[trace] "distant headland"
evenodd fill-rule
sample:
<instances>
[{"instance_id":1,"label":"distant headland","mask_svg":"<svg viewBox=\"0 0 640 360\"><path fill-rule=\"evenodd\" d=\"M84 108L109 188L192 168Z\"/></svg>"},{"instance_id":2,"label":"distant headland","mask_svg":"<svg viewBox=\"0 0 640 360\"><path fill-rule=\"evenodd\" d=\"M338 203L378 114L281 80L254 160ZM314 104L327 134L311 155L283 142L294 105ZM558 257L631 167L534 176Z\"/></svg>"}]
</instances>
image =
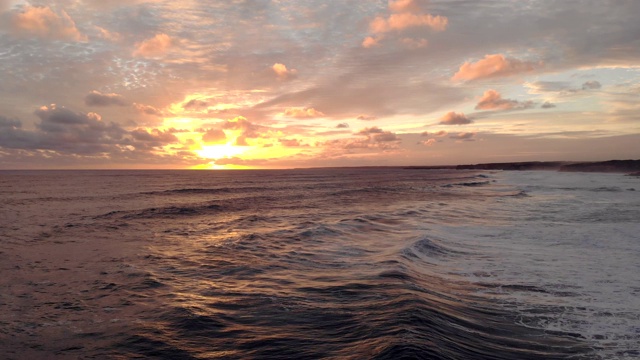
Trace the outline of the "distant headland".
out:
<instances>
[{"instance_id":1,"label":"distant headland","mask_svg":"<svg viewBox=\"0 0 640 360\"><path fill-rule=\"evenodd\" d=\"M610 161L589 162L551 161L513 162L458 165L444 166L414 166L404 167L407 169L446 169L469 170L514 170L518 171L535 170L545 170L569 172L596 172L619 173L627 173L632 176L640 176L640 160L608 160Z\"/></svg>"}]
</instances>

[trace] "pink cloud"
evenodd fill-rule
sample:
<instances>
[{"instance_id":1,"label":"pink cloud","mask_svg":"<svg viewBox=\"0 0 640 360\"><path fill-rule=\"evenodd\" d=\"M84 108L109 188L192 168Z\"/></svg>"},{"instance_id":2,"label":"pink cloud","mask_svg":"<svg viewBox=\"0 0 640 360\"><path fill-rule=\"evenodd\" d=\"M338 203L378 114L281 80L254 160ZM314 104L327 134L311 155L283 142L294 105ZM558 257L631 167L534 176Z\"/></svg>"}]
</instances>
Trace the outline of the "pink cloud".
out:
<instances>
[{"instance_id":1,"label":"pink cloud","mask_svg":"<svg viewBox=\"0 0 640 360\"><path fill-rule=\"evenodd\" d=\"M458 113L451 111L446 114L442 117L440 119L439 124L444 125L463 125L472 123L473 121L467 117L464 113Z\"/></svg>"},{"instance_id":2,"label":"pink cloud","mask_svg":"<svg viewBox=\"0 0 640 360\"><path fill-rule=\"evenodd\" d=\"M279 141L283 146L288 147L298 147L309 146L307 145L302 143L297 139L279 139Z\"/></svg>"},{"instance_id":3,"label":"pink cloud","mask_svg":"<svg viewBox=\"0 0 640 360\"><path fill-rule=\"evenodd\" d=\"M136 48L133 54L134 56L149 57L155 57L164 55L169 49L173 45L173 40L168 35L163 33L159 33L153 37L145 40L136 44Z\"/></svg>"},{"instance_id":4,"label":"pink cloud","mask_svg":"<svg viewBox=\"0 0 640 360\"><path fill-rule=\"evenodd\" d=\"M482 97L474 109L481 110L514 110L530 108L534 105L532 101L520 102L516 100L506 99L502 98L501 94L497 90L490 89L485 91Z\"/></svg>"},{"instance_id":5,"label":"pink cloud","mask_svg":"<svg viewBox=\"0 0 640 360\"><path fill-rule=\"evenodd\" d=\"M375 143L384 142L390 142L399 141L400 139L396 134L389 131L385 131L378 127L374 126L374 127L365 128L356 133L358 135L362 135L367 136L368 140Z\"/></svg>"},{"instance_id":6,"label":"pink cloud","mask_svg":"<svg viewBox=\"0 0 640 360\"><path fill-rule=\"evenodd\" d=\"M363 40L362 45L365 48L370 48L379 45L380 38L369 36Z\"/></svg>"},{"instance_id":7,"label":"pink cloud","mask_svg":"<svg viewBox=\"0 0 640 360\"><path fill-rule=\"evenodd\" d=\"M479 79L510 76L517 74L530 72L542 66L542 63L524 61L513 58L508 58L501 54L487 55L482 59L474 63L470 62L465 62L454 75L452 79L457 80L467 81Z\"/></svg>"},{"instance_id":8,"label":"pink cloud","mask_svg":"<svg viewBox=\"0 0 640 360\"><path fill-rule=\"evenodd\" d=\"M415 0L390 0L388 4L389 11L396 12L415 11L419 10L419 6Z\"/></svg>"},{"instance_id":9,"label":"pink cloud","mask_svg":"<svg viewBox=\"0 0 640 360\"><path fill-rule=\"evenodd\" d=\"M420 141L416 144L426 146L431 146L435 144L436 143L436 139L428 139L426 140Z\"/></svg>"},{"instance_id":10,"label":"pink cloud","mask_svg":"<svg viewBox=\"0 0 640 360\"><path fill-rule=\"evenodd\" d=\"M112 32L104 28L97 26L95 26L95 28L98 32L100 37L106 40L113 42L117 42L121 40L122 39L122 35L116 32Z\"/></svg>"},{"instance_id":11,"label":"pink cloud","mask_svg":"<svg viewBox=\"0 0 640 360\"><path fill-rule=\"evenodd\" d=\"M365 128L357 132L356 134L360 135L364 135L379 134L384 132L385 131L376 126L372 127Z\"/></svg>"},{"instance_id":12,"label":"pink cloud","mask_svg":"<svg viewBox=\"0 0 640 360\"><path fill-rule=\"evenodd\" d=\"M363 114L361 114L356 117L357 120L367 121L374 120L378 117L375 116Z\"/></svg>"},{"instance_id":13,"label":"pink cloud","mask_svg":"<svg viewBox=\"0 0 640 360\"><path fill-rule=\"evenodd\" d=\"M375 126L362 129L354 134L356 137L345 139L336 139L325 142L324 145L329 148L338 148L351 150L354 149L371 149L386 150L398 148L401 140L395 133L381 129L381 128Z\"/></svg>"},{"instance_id":14,"label":"pink cloud","mask_svg":"<svg viewBox=\"0 0 640 360\"><path fill-rule=\"evenodd\" d=\"M249 145L246 139L247 139L246 135L241 135L243 136L238 136L235 141L234 145L237 146L249 146Z\"/></svg>"},{"instance_id":15,"label":"pink cloud","mask_svg":"<svg viewBox=\"0 0 640 360\"><path fill-rule=\"evenodd\" d=\"M295 78L297 75L297 70L295 69L288 69L285 64L279 63L275 63L272 67L272 69L276 75L277 75L278 79L283 80Z\"/></svg>"},{"instance_id":16,"label":"pink cloud","mask_svg":"<svg viewBox=\"0 0 640 360\"><path fill-rule=\"evenodd\" d=\"M202 135L202 140L207 143L225 143L227 139L226 135L223 130L217 129L209 129Z\"/></svg>"},{"instance_id":17,"label":"pink cloud","mask_svg":"<svg viewBox=\"0 0 640 360\"><path fill-rule=\"evenodd\" d=\"M135 103L132 105L134 109L141 113L143 113L149 115L162 116L162 111L150 105L141 104L137 103Z\"/></svg>"},{"instance_id":18,"label":"pink cloud","mask_svg":"<svg viewBox=\"0 0 640 360\"><path fill-rule=\"evenodd\" d=\"M450 136L451 139L467 141L474 141L475 139L476 133L474 132L464 132L454 135Z\"/></svg>"},{"instance_id":19,"label":"pink cloud","mask_svg":"<svg viewBox=\"0 0 640 360\"><path fill-rule=\"evenodd\" d=\"M301 119L304 118L312 118L321 117L325 116L325 114L313 108L290 108L285 110L284 115L289 117Z\"/></svg>"},{"instance_id":20,"label":"pink cloud","mask_svg":"<svg viewBox=\"0 0 640 360\"><path fill-rule=\"evenodd\" d=\"M16 32L31 35L42 38L58 40L87 41L87 37L78 30L75 23L65 11L61 11L60 15L56 14L50 7L43 7L25 6L23 12L16 14L13 18L13 27Z\"/></svg>"},{"instance_id":21,"label":"pink cloud","mask_svg":"<svg viewBox=\"0 0 640 360\"><path fill-rule=\"evenodd\" d=\"M441 16L434 16L430 14L415 14L407 12L391 14L387 19L381 16L376 17L370 24L370 30L375 34L380 34L395 31L399 31L414 27L427 27L437 31L444 31L448 24L448 18Z\"/></svg>"},{"instance_id":22,"label":"pink cloud","mask_svg":"<svg viewBox=\"0 0 640 360\"><path fill-rule=\"evenodd\" d=\"M375 17L369 24L369 28L372 35L365 38L360 45L365 48L369 48L380 45L381 41L386 37L386 34L394 32L399 33L408 29L425 28L440 32L445 30L448 25L448 18L444 16L428 14L423 11L415 0L393 0L388 3L389 14L385 16L381 15ZM410 38L405 37L398 40L406 46L413 49L420 48L427 45L427 40Z\"/></svg>"}]
</instances>

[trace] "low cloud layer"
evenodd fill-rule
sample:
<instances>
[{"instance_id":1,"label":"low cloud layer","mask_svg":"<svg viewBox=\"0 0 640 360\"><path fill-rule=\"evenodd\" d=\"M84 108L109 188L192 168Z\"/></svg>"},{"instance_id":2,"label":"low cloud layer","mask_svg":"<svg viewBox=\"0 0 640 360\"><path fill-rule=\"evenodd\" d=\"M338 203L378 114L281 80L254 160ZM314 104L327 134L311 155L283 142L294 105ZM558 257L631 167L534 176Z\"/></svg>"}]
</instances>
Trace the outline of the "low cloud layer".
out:
<instances>
[{"instance_id":1,"label":"low cloud layer","mask_svg":"<svg viewBox=\"0 0 640 360\"><path fill-rule=\"evenodd\" d=\"M25 129L20 121L0 117L0 126L3 130L0 134L0 147L31 151L44 150L79 156L112 156L126 152L138 152L147 153L152 150L167 145L180 142L175 135L168 131L139 129L127 130L113 122L104 121L99 114L92 112L86 113L76 112L64 107L60 107L56 105L41 106L34 113L40 121L36 125L35 129L31 130Z\"/></svg>"}]
</instances>

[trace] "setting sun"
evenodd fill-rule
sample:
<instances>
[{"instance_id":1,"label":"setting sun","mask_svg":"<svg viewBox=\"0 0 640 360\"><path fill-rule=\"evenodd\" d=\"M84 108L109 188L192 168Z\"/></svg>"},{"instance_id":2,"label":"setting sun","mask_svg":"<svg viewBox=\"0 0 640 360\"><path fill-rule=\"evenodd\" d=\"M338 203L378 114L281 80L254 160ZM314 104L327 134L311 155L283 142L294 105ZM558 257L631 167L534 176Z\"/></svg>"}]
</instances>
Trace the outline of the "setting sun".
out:
<instances>
[{"instance_id":1,"label":"setting sun","mask_svg":"<svg viewBox=\"0 0 640 360\"><path fill-rule=\"evenodd\" d=\"M246 146L235 146L231 142L221 145L204 145L201 150L194 151L200 156L204 158L211 159L217 159L236 156L248 151L252 147Z\"/></svg>"}]
</instances>

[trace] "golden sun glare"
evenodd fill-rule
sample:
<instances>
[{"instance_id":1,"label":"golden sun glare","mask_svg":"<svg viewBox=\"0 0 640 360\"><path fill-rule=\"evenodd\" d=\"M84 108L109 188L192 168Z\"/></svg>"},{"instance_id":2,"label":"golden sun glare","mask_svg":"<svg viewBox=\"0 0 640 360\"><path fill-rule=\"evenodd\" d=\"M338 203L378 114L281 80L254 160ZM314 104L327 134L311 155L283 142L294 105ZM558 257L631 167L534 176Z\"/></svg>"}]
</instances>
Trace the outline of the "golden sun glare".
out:
<instances>
[{"instance_id":1,"label":"golden sun glare","mask_svg":"<svg viewBox=\"0 0 640 360\"><path fill-rule=\"evenodd\" d=\"M220 145L203 145L201 150L196 150L199 156L210 159L217 159L231 157L239 155L250 149L246 146L234 146L230 143Z\"/></svg>"}]
</instances>

